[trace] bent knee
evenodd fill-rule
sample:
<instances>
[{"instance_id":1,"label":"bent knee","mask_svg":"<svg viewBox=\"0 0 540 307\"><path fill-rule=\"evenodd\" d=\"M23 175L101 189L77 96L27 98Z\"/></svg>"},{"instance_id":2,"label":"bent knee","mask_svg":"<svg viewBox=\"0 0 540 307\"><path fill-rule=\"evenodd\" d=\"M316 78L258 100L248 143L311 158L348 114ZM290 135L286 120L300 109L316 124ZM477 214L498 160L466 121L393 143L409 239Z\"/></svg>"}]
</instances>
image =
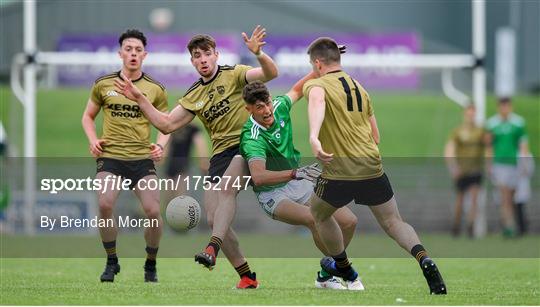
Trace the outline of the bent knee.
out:
<instances>
[{"instance_id":1,"label":"bent knee","mask_svg":"<svg viewBox=\"0 0 540 307\"><path fill-rule=\"evenodd\" d=\"M105 199L99 199L99 209L102 214L105 213L112 213L112 212L114 208L114 203L112 200L103 198Z\"/></svg>"},{"instance_id":2,"label":"bent knee","mask_svg":"<svg viewBox=\"0 0 540 307\"><path fill-rule=\"evenodd\" d=\"M345 230L355 230L357 225L358 221L357 217L353 214L354 215L348 216L341 222L340 223L342 229Z\"/></svg>"}]
</instances>

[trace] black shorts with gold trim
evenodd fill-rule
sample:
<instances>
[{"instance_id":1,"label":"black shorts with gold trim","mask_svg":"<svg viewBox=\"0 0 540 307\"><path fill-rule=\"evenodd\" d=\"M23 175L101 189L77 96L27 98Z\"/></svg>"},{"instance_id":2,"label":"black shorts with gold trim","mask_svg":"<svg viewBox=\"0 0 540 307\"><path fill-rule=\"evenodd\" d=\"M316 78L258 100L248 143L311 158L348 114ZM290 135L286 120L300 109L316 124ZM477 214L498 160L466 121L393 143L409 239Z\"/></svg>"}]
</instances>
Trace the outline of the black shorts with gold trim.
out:
<instances>
[{"instance_id":1,"label":"black shorts with gold trim","mask_svg":"<svg viewBox=\"0 0 540 307\"><path fill-rule=\"evenodd\" d=\"M354 200L355 203L370 206L382 204L390 200L394 194L390 183L387 176L383 173L380 177L363 180L337 180L325 179L321 177L318 178L314 188L314 192L318 197L332 205L333 207L340 208Z\"/></svg>"},{"instance_id":2,"label":"black shorts with gold trim","mask_svg":"<svg viewBox=\"0 0 540 307\"><path fill-rule=\"evenodd\" d=\"M131 179L130 189L133 189L135 187L139 180L149 175L156 175L154 163L151 159L133 160L122 160L111 158L98 158L96 161L97 165L97 169L96 173L105 172L109 172L117 176L127 179Z\"/></svg>"}]
</instances>

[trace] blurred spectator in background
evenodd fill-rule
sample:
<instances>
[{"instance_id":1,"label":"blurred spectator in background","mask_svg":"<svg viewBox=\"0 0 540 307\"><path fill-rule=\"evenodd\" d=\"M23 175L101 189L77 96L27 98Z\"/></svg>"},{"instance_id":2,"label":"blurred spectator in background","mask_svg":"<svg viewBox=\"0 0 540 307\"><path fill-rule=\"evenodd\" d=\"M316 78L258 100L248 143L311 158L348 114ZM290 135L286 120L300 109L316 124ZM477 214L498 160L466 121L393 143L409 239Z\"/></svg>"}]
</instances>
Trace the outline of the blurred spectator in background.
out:
<instances>
[{"instance_id":1,"label":"blurred spectator in background","mask_svg":"<svg viewBox=\"0 0 540 307\"><path fill-rule=\"evenodd\" d=\"M524 235L527 231L527 220L525 210L526 203L531 199L531 189L530 180L533 175L535 167L534 159L531 153L529 152L525 154L520 154L518 165L518 175L516 191L514 197L514 212L516 217L517 231L517 235Z\"/></svg>"},{"instance_id":2,"label":"blurred spectator in background","mask_svg":"<svg viewBox=\"0 0 540 307\"><path fill-rule=\"evenodd\" d=\"M5 212L9 203L9 186L7 181L6 170L7 165L6 161L7 153L7 135L3 125L0 120L0 174L3 174L0 177L0 233L4 233L7 232L7 227L5 224L6 221Z\"/></svg>"},{"instance_id":3,"label":"blurred spectator in background","mask_svg":"<svg viewBox=\"0 0 540 307\"><path fill-rule=\"evenodd\" d=\"M198 158L198 164L200 172L198 175L207 175L209 163L209 152L207 142L199 127L194 124L190 124L172 133L169 146L167 147L166 176L171 179L176 180L180 175L178 189L173 191L167 190L167 194L165 199L167 204L172 198L186 193L186 183L183 178L190 176L189 172L190 160L190 154L193 144L196 152L194 156Z\"/></svg>"},{"instance_id":4,"label":"blurred spectator in background","mask_svg":"<svg viewBox=\"0 0 540 307\"><path fill-rule=\"evenodd\" d=\"M513 200L519 176L517 164L518 160L518 153L525 155L529 152L524 119L512 112L511 98L500 98L498 104L498 113L492 117L487 121L487 154L488 158L492 164L489 168L493 184L499 189L501 204L501 217L503 229L503 236L508 238L516 235L514 211Z\"/></svg>"},{"instance_id":5,"label":"blurred spectator in background","mask_svg":"<svg viewBox=\"0 0 540 307\"><path fill-rule=\"evenodd\" d=\"M474 222L476 218L478 198L482 179L483 169L483 164L485 153L485 132L482 127L478 127L475 123L475 107L471 102L464 110L462 124L454 129L450 135L445 147L445 153L446 163L454 182L457 193L455 204L455 211L452 232L452 236L459 236L461 231L463 205L466 193L470 199L470 205L467 218L467 232L470 238L474 236Z\"/></svg>"}]
</instances>

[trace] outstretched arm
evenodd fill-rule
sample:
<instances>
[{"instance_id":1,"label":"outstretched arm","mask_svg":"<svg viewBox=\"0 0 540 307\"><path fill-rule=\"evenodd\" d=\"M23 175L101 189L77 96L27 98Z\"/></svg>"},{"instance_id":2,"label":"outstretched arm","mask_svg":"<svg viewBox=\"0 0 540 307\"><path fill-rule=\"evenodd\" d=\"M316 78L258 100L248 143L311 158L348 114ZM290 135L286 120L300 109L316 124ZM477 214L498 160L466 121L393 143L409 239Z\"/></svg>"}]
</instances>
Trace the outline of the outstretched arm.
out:
<instances>
[{"instance_id":1,"label":"outstretched arm","mask_svg":"<svg viewBox=\"0 0 540 307\"><path fill-rule=\"evenodd\" d=\"M266 55L262 50L262 47L267 43L263 41L266 36L266 29L261 27L260 25L257 25L252 34L249 38L245 32L241 33L247 48L257 57L260 67L250 69L246 73L246 81L251 82L257 80L265 82L272 80L278 76L278 70L276 65L270 56Z\"/></svg>"},{"instance_id":2,"label":"outstretched arm","mask_svg":"<svg viewBox=\"0 0 540 307\"><path fill-rule=\"evenodd\" d=\"M132 81L122 74L122 80L118 78L114 80L115 84L116 90L127 98L137 103L144 114L153 125L164 134L168 134L186 125L193 120L195 115L180 105L176 106L170 113L159 112L150 102L132 82Z\"/></svg>"},{"instance_id":3,"label":"outstretched arm","mask_svg":"<svg viewBox=\"0 0 540 307\"><path fill-rule=\"evenodd\" d=\"M253 160L248 163L252 181L256 186L265 185L272 185L287 182L293 179L292 175L293 171L291 170L275 171L271 171L266 169L266 161L261 159L262 160Z\"/></svg>"},{"instance_id":4,"label":"outstretched arm","mask_svg":"<svg viewBox=\"0 0 540 307\"><path fill-rule=\"evenodd\" d=\"M305 166L295 169L276 171L266 170L266 161L262 159L254 159L248 163L252 180L256 186L263 185L273 185L290 181L291 180L298 180L307 179L305 180L313 181L321 175L321 170L317 163Z\"/></svg>"},{"instance_id":5,"label":"outstretched arm","mask_svg":"<svg viewBox=\"0 0 540 307\"><path fill-rule=\"evenodd\" d=\"M294 84L293 86L286 95L290 98L293 104L297 101L303 97L303 87L305 83L309 80L316 78L316 73L312 71Z\"/></svg>"}]
</instances>

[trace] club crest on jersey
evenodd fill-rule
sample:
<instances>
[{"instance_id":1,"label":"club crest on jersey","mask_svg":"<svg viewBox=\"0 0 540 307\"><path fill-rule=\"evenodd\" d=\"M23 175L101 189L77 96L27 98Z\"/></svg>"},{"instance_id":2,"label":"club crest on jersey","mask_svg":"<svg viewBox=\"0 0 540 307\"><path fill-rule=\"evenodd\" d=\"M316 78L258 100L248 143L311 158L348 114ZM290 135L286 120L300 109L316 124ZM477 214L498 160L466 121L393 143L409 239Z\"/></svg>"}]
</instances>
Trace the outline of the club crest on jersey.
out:
<instances>
[{"instance_id":1,"label":"club crest on jersey","mask_svg":"<svg viewBox=\"0 0 540 307\"><path fill-rule=\"evenodd\" d=\"M216 88L219 94L222 95L225 93L225 87L221 85L218 85L220 86L216 86L218 87Z\"/></svg>"},{"instance_id":2,"label":"club crest on jersey","mask_svg":"<svg viewBox=\"0 0 540 307\"><path fill-rule=\"evenodd\" d=\"M199 101L201 102L198 102L195 104L196 108L200 108L204 105L204 101Z\"/></svg>"},{"instance_id":3,"label":"club crest on jersey","mask_svg":"<svg viewBox=\"0 0 540 307\"><path fill-rule=\"evenodd\" d=\"M283 119L281 119L280 122L280 126L283 128L285 125L285 123Z\"/></svg>"}]
</instances>

